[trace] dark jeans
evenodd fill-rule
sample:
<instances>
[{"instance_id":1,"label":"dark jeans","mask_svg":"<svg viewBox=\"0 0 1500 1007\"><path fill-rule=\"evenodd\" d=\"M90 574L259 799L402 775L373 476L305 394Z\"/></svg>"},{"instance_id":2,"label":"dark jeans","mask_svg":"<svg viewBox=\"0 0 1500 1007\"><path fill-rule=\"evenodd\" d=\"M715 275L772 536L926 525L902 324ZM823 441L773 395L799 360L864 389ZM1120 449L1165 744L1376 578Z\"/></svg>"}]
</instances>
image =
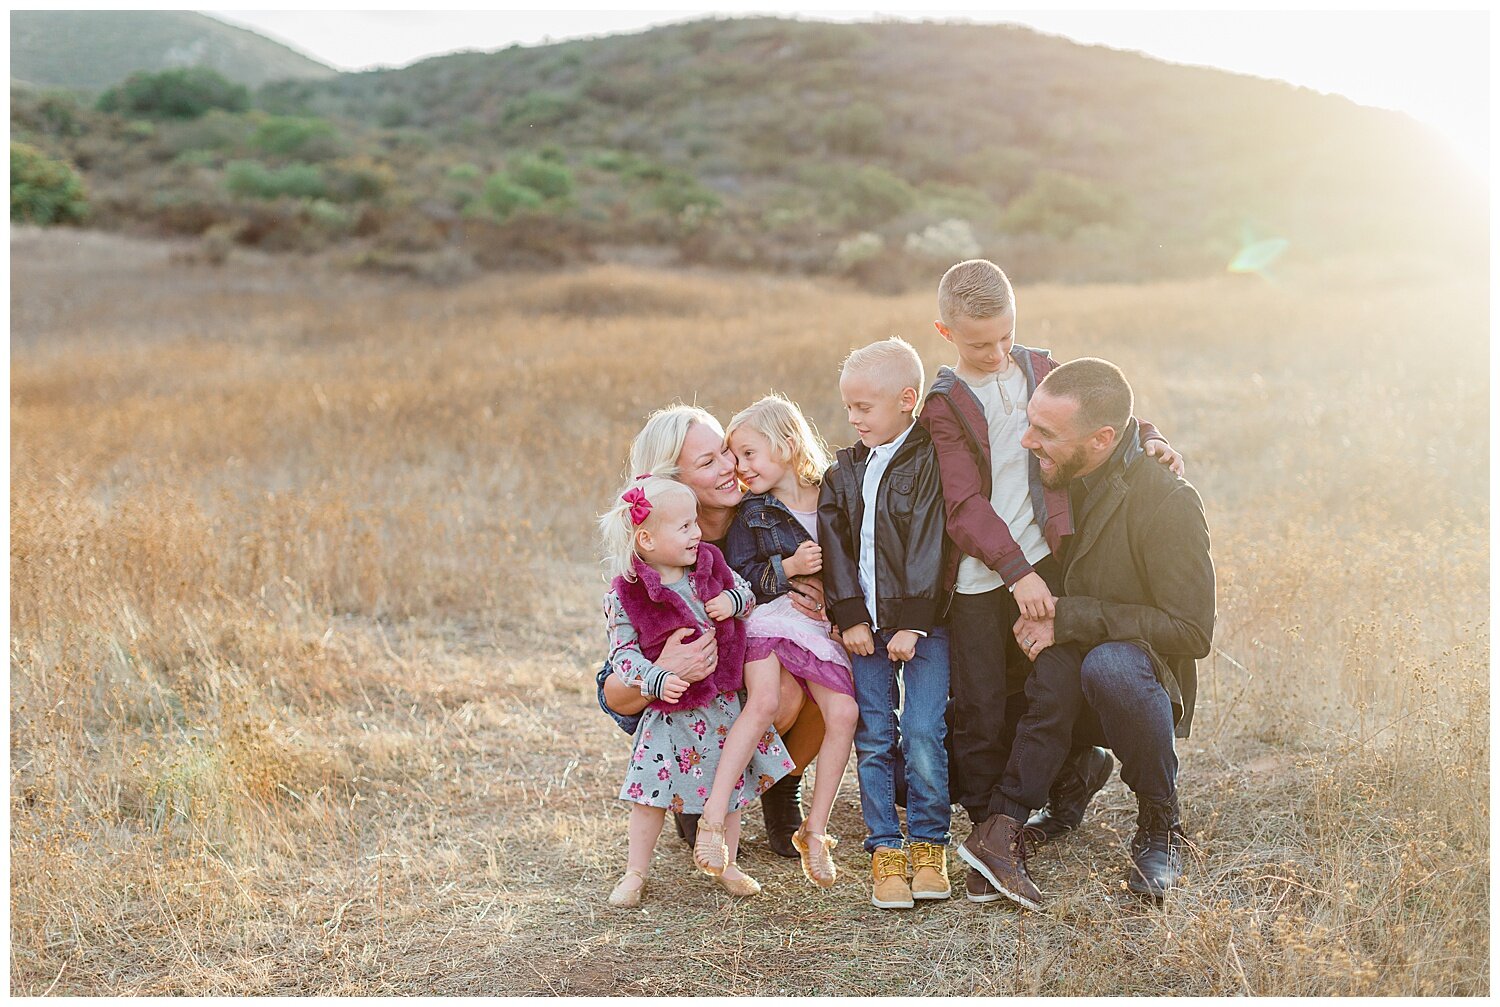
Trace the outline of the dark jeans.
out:
<instances>
[{"instance_id":1,"label":"dark jeans","mask_svg":"<svg viewBox=\"0 0 1500 1007\"><path fill-rule=\"evenodd\" d=\"M1021 614L1010 590L1004 586L983 594L954 594L950 611L952 725L950 781L955 803L962 805L976 824L1001 810L1003 799L1000 788L1018 722L1025 708L1024 687L1033 666L1014 638L1013 628ZM1048 555L1033 567L1056 596L1061 591L1061 574L1056 560Z\"/></svg>"},{"instance_id":2,"label":"dark jeans","mask_svg":"<svg viewBox=\"0 0 1500 1007\"><path fill-rule=\"evenodd\" d=\"M1002 783L1003 813L1022 821L1033 811L1046 805L1052 781L1072 747L1076 728L1080 741L1093 741L1096 732L1119 759L1121 777L1142 802L1162 802L1174 796L1178 763L1174 746L1174 726L1170 700L1154 674L1149 655L1135 644L1108 642L1087 650L1075 645L1054 645L1040 654L1026 688L1028 711L1020 722Z\"/></svg>"}]
</instances>

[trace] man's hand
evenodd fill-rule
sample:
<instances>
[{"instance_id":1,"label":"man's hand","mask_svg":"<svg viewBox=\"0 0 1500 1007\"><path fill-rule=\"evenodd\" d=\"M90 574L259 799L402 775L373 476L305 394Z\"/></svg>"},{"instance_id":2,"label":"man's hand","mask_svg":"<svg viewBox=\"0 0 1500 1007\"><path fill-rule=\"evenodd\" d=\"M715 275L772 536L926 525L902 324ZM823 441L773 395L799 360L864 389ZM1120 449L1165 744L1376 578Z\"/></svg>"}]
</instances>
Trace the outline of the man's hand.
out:
<instances>
[{"instance_id":1,"label":"man's hand","mask_svg":"<svg viewBox=\"0 0 1500 1007\"><path fill-rule=\"evenodd\" d=\"M1039 653L1055 642L1055 621L1051 618L1036 620L1023 617L1016 622L1014 629L1014 635L1027 657L1034 661Z\"/></svg>"},{"instance_id":2,"label":"man's hand","mask_svg":"<svg viewBox=\"0 0 1500 1007\"><path fill-rule=\"evenodd\" d=\"M727 590L704 604L706 614L716 621L724 621L733 617L735 612L735 600L731 592Z\"/></svg>"},{"instance_id":3,"label":"man's hand","mask_svg":"<svg viewBox=\"0 0 1500 1007\"><path fill-rule=\"evenodd\" d=\"M783 569L788 577L810 575L819 573L822 568L821 547L816 543L810 540L800 544L792 556L785 558L782 563Z\"/></svg>"},{"instance_id":4,"label":"man's hand","mask_svg":"<svg viewBox=\"0 0 1500 1007\"><path fill-rule=\"evenodd\" d=\"M1182 454L1163 441L1154 438L1146 442L1144 449L1147 455L1154 458L1160 463L1168 466L1175 475L1184 476L1185 472L1185 461Z\"/></svg>"},{"instance_id":5,"label":"man's hand","mask_svg":"<svg viewBox=\"0 0 1500 1007\"><path fill-rule=\"evenodd\" d=\"M789 591L794 608L816 621L827 621L824 599L824 590L821 580L815 577L797 577L792 579Z\"/></svg>"},{"instance_id":6,"label":"man's hand","mask_svg":"<svg viewBox=\"0 0 1500 1007\"><path fill-rule=\"evenodd\" d=\"M653 663L689 683L697 682L709 676L715 670L717 662L717 645L715 636L711 630L706 632L697 640L690 643L682 643L683 639L694 631L690 628L683 628L673 632L664 645L660 655Z\"/></svg>"},{"instance_id":7,"label":"man's hand","mask_svg":"<svg viewBox=\"0 0 1500 1007\"><path fill-rule=\"evenodd\" d=\"M660 698L670 703L676 703L688 689L688 682L674 674L668 674L661 685L662 694Z\"/></svg>"},{"instance_id":8,"label":"man's hand","mask_svg":"<svg viewBox=\"0 0 1500 1007\"><path fill-rule=\"evenodd\" d=\"M887 648L888 657L893 661L905 662L913 660L918 639L918 634L909 630L901 630L894 634Z\"/></svg>"},{"instance_id":9,"label":"man's hand","mask_svg":"<svg viewBox=\"0 0 1500 1007\"><path fill-rule=\"evenodd\" d=\"M842 641L845 647L850 653L865 656L874 655L874 640L872 632L868 623L863 623L842 632Z\"/></svg>"},{"instance_id":10,"label":"man's hand","mask_svg":"<svg viewBox=\"0 0 1500 1007\"><path fill-rule=\"evenodd\" d=\"M1055 614L1055 598L1041 576L1033 571L1022 578L1016 584L1012 593L1022 616L1031 619L1051 619Z\"/></svg>"}]
</instances>

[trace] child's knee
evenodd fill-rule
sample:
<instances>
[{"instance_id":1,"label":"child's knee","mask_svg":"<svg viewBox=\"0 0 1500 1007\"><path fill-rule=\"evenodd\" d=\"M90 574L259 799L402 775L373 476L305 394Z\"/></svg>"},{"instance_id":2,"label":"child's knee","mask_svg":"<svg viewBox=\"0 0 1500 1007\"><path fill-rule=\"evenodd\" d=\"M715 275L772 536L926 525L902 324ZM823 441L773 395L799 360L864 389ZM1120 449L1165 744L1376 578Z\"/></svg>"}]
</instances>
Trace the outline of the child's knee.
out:
<instances>
[{"instance_id":1,"label":"child's knee","mask_svg":"<svg viewBox=\"0 0 1500 1007\"><path fill-rule=\"evenodd\" d=\"M827 727L851 733L857 726L859 721L859 707L853 698L840 693L833 696L822 711Z\"/></svg>"}]
</instances>

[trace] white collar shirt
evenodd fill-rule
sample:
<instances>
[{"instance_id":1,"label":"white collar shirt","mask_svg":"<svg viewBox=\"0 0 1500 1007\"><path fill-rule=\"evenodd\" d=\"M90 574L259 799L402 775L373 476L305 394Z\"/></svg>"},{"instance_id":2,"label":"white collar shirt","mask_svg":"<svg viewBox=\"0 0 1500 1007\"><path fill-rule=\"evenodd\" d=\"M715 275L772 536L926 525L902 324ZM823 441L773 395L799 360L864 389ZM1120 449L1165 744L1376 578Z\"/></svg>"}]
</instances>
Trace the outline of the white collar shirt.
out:
<instances>
[{"instance_id":1,"label":"white collar shirt","mask_svg":"<svg viewBox=\"0 0 1500 1007\"><path fill-rule=\"evenodd\" d=\"M871 619L871 632L878 631L877 598L875 580L875 521L878 490L882 479L894 456L911 432L913 424L891 441L871 449L862 486L863 510L860 533L858 570L860 587Z\"/></svg>"}]
</instances>

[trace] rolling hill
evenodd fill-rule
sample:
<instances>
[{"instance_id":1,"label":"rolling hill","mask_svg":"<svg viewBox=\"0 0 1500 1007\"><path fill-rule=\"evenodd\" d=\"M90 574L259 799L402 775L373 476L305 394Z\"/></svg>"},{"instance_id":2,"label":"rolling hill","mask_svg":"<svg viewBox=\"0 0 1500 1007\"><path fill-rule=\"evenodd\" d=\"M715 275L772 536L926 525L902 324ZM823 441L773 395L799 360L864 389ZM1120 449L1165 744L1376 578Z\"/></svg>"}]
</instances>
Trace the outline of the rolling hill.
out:
<instances>
[{"instance_id":1,"label":"rolling hill","mask_svg":"<svg viewBox=\"0 0 1500 1007\"><path fill-rule=\"evenodd\" d=\"M208 66L235 82L254 88L277 79L330 77L338 71L268 38L197 13L182 11L12 11L11 16L11 74L14 81L36 86L98 91L116 84L133 72L192 66Z\"/></svg>"},{"instance_id":2,"label":"rolling hill","mask_svg":"<svg viewBox=\"0 0 1500 1007\"><path fill-rule=\"evenodd\" d=\"M748 18L703 20L632 34L432 58L409 67L266 84L249 116L191 128L150 131L118 121L80 128L112 132L109 145L48 128L49 114L13 107L13 131L80 165L103 193L97 220L196 233L230 219L242 242L300 247L337 240L421 253L455 245L482 266L587 260L619 246L669 247L681 261L803 272L840 272L885 284L930 274L935 264L981 253L1012 263L1019 278L1130 280L1222 270L1242 250L1270 238L1292 260L1371 252L1446 259L1484 255L1487 192L1431 132L1411 118L1275 81L1180 65L1004 25L880 23L842 24ZM266 116L294 131L324 130L319 157L256 146ZM305 210L318 197L342 204L338 212ZM302 205L277 194L294 183Z\"/></svg>"}]
</instances>

